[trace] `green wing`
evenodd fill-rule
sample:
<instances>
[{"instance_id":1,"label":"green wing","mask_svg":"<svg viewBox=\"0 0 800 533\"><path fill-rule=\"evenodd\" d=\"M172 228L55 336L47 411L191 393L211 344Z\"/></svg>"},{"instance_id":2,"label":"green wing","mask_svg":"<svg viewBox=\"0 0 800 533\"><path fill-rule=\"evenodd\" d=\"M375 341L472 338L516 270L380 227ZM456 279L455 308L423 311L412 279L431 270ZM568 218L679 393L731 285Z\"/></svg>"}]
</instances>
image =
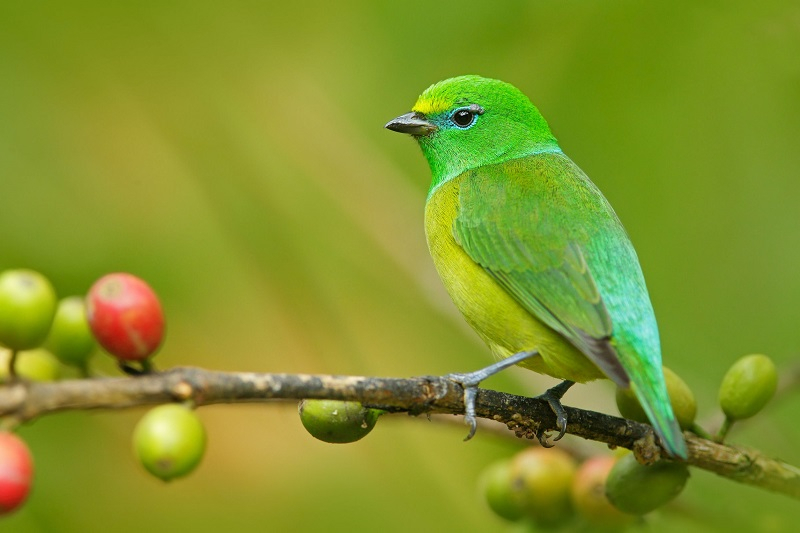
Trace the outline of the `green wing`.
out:
<instances>
[{"instance_id":1,"label":"green wing","mask_svg":"<svg viewBox=\"0 0 800 533\"><path fill-rule=\"evenodd\" d=\"M538 154L472 170L458 176L458 213L452 228L455 239L468 255L500 283L523 307L574 345L621 387L631 386L670 454L685 458L687 454L685 441L672 411L661 371L661 359L657 325L636 254L621 224L601 193L571 160L559 152Z\"/></svg>"},{"instance_id":2,"label":"green wing","mask_svg":"<svg viewBox=\"0 0 800 533\"><path fill-rule=\"evenodd\" d=\"M613 327L612 319L587 261L588 244L602 236L604 230L622 230L613 212L599 192L570 160L561 154L538 154L506 163L478 168L462 175L459 191L459 212L453 226L454 238L469 256L489 273L533 315L566 338L620 386L628 387L629 379L611 342Z\"/></svg>"}]
</instances>

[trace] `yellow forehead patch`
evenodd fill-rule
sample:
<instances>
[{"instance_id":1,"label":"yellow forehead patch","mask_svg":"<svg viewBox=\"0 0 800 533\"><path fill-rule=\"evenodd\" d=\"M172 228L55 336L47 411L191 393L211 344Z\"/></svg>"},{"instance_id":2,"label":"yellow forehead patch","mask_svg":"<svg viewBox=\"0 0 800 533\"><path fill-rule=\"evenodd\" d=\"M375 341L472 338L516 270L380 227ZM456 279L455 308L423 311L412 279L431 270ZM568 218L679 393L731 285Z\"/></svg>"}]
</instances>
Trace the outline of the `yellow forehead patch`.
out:
<instances>
[{"instance_id":1,"label":"yellow forehead patch","mask_svg":"<svg viewBox=\"0 0 800 533\"><path fill-rule=\"evenodd\" d=\"M448 109L451 107L452 103L442 98L427 98L423 95L418 100L412 109L413 112L417 112L427 116L428 115L435 114Z\"/></svg>"}]
</instances>

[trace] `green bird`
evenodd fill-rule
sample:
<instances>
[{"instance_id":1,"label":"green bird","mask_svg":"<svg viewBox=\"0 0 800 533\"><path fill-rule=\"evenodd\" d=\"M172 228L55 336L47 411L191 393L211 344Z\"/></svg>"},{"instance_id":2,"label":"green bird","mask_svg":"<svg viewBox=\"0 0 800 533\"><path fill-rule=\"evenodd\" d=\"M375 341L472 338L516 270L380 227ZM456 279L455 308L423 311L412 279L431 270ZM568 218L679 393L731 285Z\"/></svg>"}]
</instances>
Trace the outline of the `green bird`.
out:
<instances>
[{"instance_id":1,"label":"green bird","mask_svg":"<svg viewBox=\"0 0 800 533\"><path fill-rule=\"evenodd\" d=\"M558 416L562 437L567 419L559 398L574 383L608 377L620 387L632 388L669 455L687 458L686 444L671 407L663 375L658 327L637 256L624 228L607 200L581 169L563 153L540 112L522 92L506 82L470 75L440 81L424 91L410 112L390 121L385 128L414 136L431 168L432 179L425 206L425 232L434 264L451 298L469 323L501 361L469 385L513 363L566 381L544 394ZM467 416L474 412L474 393L467 397Z\"/></svg>"}]
</instances>

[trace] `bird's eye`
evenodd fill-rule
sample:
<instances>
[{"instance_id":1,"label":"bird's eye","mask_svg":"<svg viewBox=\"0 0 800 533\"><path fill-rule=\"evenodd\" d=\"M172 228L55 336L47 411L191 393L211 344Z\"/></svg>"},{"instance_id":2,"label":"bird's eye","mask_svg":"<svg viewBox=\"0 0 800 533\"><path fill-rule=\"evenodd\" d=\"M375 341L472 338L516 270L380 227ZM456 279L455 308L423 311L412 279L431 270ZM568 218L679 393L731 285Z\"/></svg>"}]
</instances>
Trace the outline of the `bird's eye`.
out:
<instances>
[{"instance_id":1,"label":"bird's eye","mask_svg":"<svg viewBox=\"0 0 800 533\"><path fill-rule=\"evenodd\" d=\"M471 126L474 122L476 117L475 113L468 109L459 109L452 115L452 120L458 127L463 128L467 128Z\"/></svg>"},{"instance_id":2,"label":"bird's eye","mask_svg":"<svg viewBox=\"0 0 800 533\"><path fill-rule=\"evenodd\" d=\"M472 126L475 122L478 115L482 115L485 111L480 105L474 103L467 107L458 109L451 115L451 121L458 127L462 129L466 129Z\"/></svg>"}]
</instances>

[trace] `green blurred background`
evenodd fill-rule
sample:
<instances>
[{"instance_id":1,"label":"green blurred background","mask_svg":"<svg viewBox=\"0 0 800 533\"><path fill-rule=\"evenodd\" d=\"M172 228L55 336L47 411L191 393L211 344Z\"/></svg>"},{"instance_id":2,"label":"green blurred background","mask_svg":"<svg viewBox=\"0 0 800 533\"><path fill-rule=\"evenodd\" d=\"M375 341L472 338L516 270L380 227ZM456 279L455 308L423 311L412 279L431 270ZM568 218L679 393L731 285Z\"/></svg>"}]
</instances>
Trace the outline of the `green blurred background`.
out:
<instances>
[{"instance_id":1,"label":"green blurred background","mask_svg":"<svg viewBox=\"0 0 800 533\"><path fill-rule=\"evenodd\" d=\"M477 73L515 83L537 103L567 152L599 184L624 222L638 250L659 319L666 363L683 376L699 397L701 419L717 425L716 388L730 361L748 352L766 352L786 369L797 360L800 287L800 4L796 1L607 2L603 1L291 2L226 1L40 2L5 0L0 5L0 268L30 267L49 275L61 295L82 294L97 277L111 271L130 271L148 280L160 294L168 316L168 339L156 362L162 367L192 364L216 369L405 376L472 370L490 361L488 351L464 325L438 282L425 246L421 216L430 173L414 142L382 129L384 122L408 110L425 86L451 75ZM464 426L398 416L383 420L368 438L351 446L325 445L304 433L292 404L203 407L211 442L202 467L189 478L165 485L149 477L130 454L130 432L143 411L63 414L21 428L38 462L35 489L25 508L0 522L2 532L281 531L503 531L510 527L492 515L477 496L476 480L483 467L526 444L486 430L464 445ZM677 504L651 518L653 530L792 531L799 515L796 502L697 472ZM731 434L731 439L800 465L797 395L787 395ZM616 413L609 383L596 383L571 390L566 403ZM537 394L554 381L520 370L492 379L488 387ZM605 450L567 437L565 445Z\"/></svg>"}]
</instances>

